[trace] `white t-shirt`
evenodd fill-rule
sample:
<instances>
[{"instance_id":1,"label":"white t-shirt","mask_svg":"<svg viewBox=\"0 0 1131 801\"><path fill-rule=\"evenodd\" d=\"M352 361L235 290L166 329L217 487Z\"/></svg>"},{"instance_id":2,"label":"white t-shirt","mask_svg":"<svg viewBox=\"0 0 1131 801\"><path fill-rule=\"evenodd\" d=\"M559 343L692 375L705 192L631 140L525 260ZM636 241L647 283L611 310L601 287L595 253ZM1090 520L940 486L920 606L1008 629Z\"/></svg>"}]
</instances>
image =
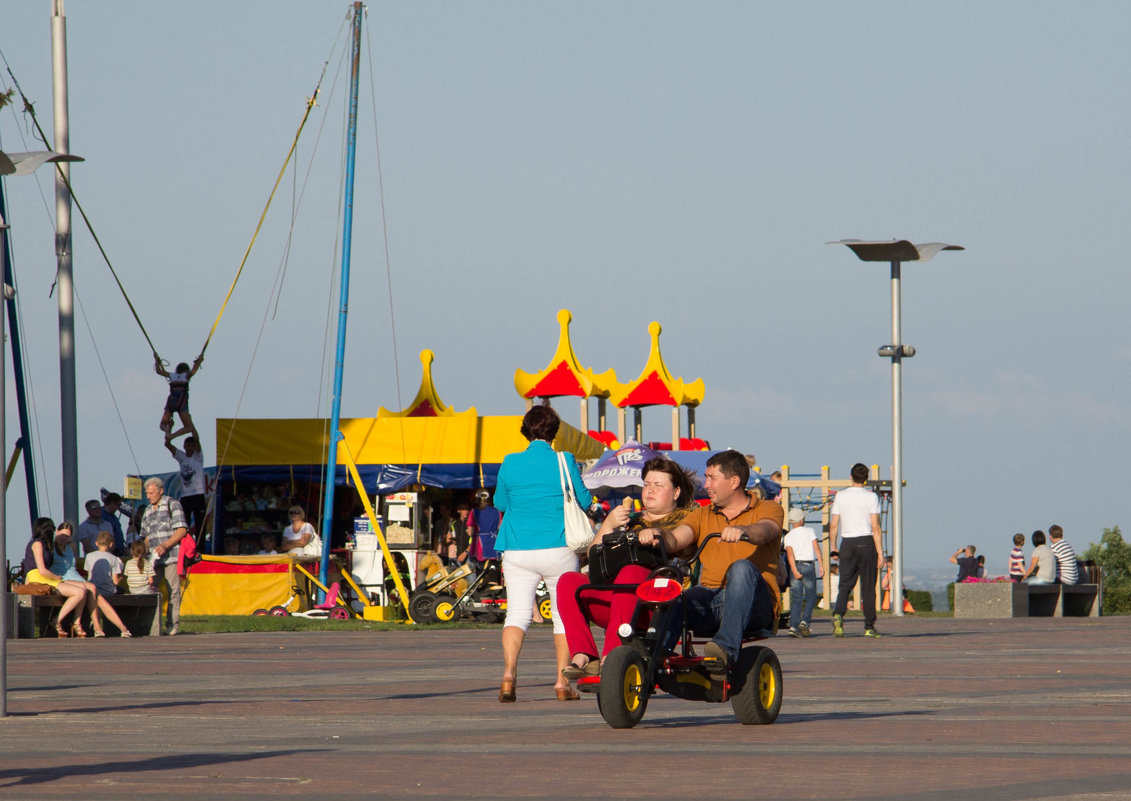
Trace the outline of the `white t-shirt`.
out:
<instances>
[{"instance_id":1,"label":"white t-shirt","mask_svg":"<svg viewBox=\"0 0 1131 801\"><path fill-rule=\"evenodd\" d=\"M879 515L881 511L879 498L875 493L863 487L854 486L839 491L834 498L831 514L839 517L839 527L838 532L841 538L872 537L871 514Z\"/></svg>"},{"instance_id":2,"label":"white t-shirt","mask_svg":"<svg viewBox=\"0 0 1131 801\"><path fill-rule=\"evenodd\" d=\"M201 495L205 493L204 469L202 452L198 451L192 456L188 456L184 451L177 449L174 453L174 457L179 463L182 482L182 497L188 496Z\"/></svg>"},{"instance_id":3,"label":"white t-shirt","mask_svg":"<svg viewBox=\"0 0 1131 801\"><path fill-rule=\"evenodd\" d=\"M298 542L307 534L311 535L312 542L315 532L312 525L308 522L304 522L299 530L295 532L292 525L286 526L283 530L283 535L286 540L293 542Z\"/></svg>"},{"instance_id":4,"label":"white t-shirt","mask_svg":"<svg viewBox=\"0 0 1131 801\"><path fill-rule=\"evenodd\" d=\"M293 526L289 525L283 529L283 536L288 541L299 542L306 533L312 535L309 543L305 546L293 549L285 552L295 556L321 556L322 550L322 542L309 522L304 522L298 532L294 531Z\"/></svg>"},{"instance_id":5,"label":"white t-shirt","mask_svg":"<svg viewBox=\"0 0 1131 801\"><path fill-rule=\"evenodd\" d=\"M813 529L807 526L800 526L790 530L786 535L783 541L783 548L792 548L795 561L816 561L816 555L814 547L816 535Z\"/></svg>"}]
</instances>

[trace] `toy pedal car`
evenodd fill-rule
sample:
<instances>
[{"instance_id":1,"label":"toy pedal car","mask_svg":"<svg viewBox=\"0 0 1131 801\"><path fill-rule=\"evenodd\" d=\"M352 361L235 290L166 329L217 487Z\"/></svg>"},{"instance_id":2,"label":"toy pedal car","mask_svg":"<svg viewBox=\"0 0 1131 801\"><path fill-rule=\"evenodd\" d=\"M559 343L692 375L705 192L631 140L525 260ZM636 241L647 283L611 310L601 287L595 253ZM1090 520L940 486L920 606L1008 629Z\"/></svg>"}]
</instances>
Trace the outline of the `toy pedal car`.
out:
<instances>
[{"instance_id":1,"label":"toy pedal car","mask_svg":"<svg viewBox=\"0 0 1131 801\"><path fill-rule=\"evenodd\" d=\"M583 585L577 593L596 588L635 593L639 600L631 622L622 624L619 633L624 644L609 652L598 676L578 679L578 690L596 693L601 716L613 728L631 728L643 718L649 698L657 689L687 700L714 702L730 701L738 721L744 724L773 724L779 713L784 693L779 659L769 647L750 644L775 635L773 630L748 632L736 662L728 669L717 660L697 655L693 646L707 642L687 629L680 606L674 603L684 592L683 584L690 562L696 560L708 542L719 535L709 535L690 560L676 560L653 571L650 577L640 585ZM677 653L665 646L673 627L678 627L681 634Z\"/></svg>"}]
</instances>

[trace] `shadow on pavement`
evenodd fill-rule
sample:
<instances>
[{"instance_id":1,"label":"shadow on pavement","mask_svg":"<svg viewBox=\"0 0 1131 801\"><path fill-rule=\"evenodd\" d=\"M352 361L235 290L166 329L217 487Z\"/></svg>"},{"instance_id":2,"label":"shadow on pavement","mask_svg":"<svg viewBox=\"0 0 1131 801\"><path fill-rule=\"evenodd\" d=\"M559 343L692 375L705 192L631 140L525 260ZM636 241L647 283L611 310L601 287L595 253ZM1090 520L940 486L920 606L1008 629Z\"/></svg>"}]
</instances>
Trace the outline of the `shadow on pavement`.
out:
<instances>
[{"instance_id":1,"label":"shadow on pavement","mask_svg":"<svg viewBox=\"0 0 1131 801\"><path fill-rule=\"evenodd\" d=\"M164 755L129 761L125 760L87 765L57 765L36 769L0 769L0 786L5 788L41 784L68 777L93 777L109 774L128 774L144 771L166 771L171 769L201 767L313 752L320 749L289 749L247 754L215 753Z\"/></svg>"}]
</instances>

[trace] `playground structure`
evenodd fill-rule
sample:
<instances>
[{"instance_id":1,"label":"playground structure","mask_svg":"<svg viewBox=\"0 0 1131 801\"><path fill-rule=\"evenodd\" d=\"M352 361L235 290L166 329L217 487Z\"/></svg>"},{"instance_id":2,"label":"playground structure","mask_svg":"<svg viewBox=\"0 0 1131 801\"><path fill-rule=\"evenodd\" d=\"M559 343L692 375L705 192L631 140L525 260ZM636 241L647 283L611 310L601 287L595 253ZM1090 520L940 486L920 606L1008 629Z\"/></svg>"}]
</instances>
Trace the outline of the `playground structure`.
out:
<instances>
[{"instance_id":1,"label":"playground structure","mask_svg":"<svg viewBox=\"0 0 1131 801\"><path fill-rule=\"evenodd\" d=\"M780 482L782 490L779 501L784 509L799 508L806 513L806 525L815 516L819 516L820 526L819 542L823 545L823 557L822 596L819 604L820 608L830 609L834 600L831 596L831 584L829 532L832 502L838 490L852 486L852 479L832 479L828 466L823 466L819 474L792 474L788 465L782 465L782 478ZM890 553L890 542L891 480L880 479L879 465L872 464L867 486L879 496L881 503L880 521L884 554ZM855 608L860 609L860 587L858 583L854 591ZM877 574L877 608L880 602L879 582L882 578ZM788 608L789 592L783 594L783 600Z\"/></svg>"},{"instance_id":2,"label":"playground structure","mask_svg":"<svg viewBox=\"0 0 1131 801\"><path fill-rule=\"evenodd\" d=\"M671 450L707 450L707 443L695 437L695 410L704 400L705 388L701 378L686 384L682 378L674 378L665 364L660 351L659 339L662 329L660 323L653 321L648 328L651 341L650 350L644 368L634 382L618 383L614 369L598 374L580 365L573 350L569 333L572 314L567 308L558 311L559 335L557 347L547 367L535 374L516 369L514 382L516 390L530 408L536 398L580 397L580 428L613 451L626 441L626 422L628 409L633 411L633 439L643 444L642 409L649 406L672 406L671 443L656 443L655 447ZM617 410L617 430L615 436L607 428L607 403L610 399ZM589 430L588 398L597 398L598 416L596 429ZM680 435L680 409L687 406L688 438Z\"/></svg>"}]
</instances>

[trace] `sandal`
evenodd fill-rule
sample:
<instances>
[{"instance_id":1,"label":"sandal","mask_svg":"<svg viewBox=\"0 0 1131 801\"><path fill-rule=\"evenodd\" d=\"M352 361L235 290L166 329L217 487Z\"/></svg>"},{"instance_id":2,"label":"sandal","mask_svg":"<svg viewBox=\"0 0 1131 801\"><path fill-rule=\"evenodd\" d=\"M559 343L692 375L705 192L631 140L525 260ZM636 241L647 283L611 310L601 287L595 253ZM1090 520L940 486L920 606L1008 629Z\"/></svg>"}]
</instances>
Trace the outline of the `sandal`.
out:
<instances>
[{"instance_id":1,"label":"sandal","mask_svg":"<svg viewBox=\"0 0 1131 801\"><path fill-rule=\"evenodd\" d=\"M571 701L580 700L580 695L575 690L570 687L560 688L555 688L556 697L558 701Z\"/></svg>"},{"instance_id":2,"label":"sandal","mask_svg":"<svg viewBox=\"0 0 1131 801\"><path fill-rule=\"evenodd\" d=\"M96 638L104 638L107 636L104 630L99 630L94 632L93 637Z\"/></svg>"},{"instance_id":3,"label":"sandal","mask_svg":"<svg viewBox=\"0 0 1131 801\"><path fill-rule=\"evenodd\" d=\"M55 629L57 633L57 637L60 639L64 639L69 637L68 631L62 626L56 623Z\"/></svg>"},{"instance_id":4,"label":"sandal","mask_svg":"<svg viewBox=\"0 0 1131 801\"><path fill-rule=\"evenodd\" d=\"M86 638L88 633L82 628L80 623L77 621L72 625L71 632L72 636L76 638Z\"/></svg>"},{"instance_id":5,"label":"sandal","mask_svg":"<svg viewBox=\"0 0 1131 801\"><path fill-rule=\"evenodd\" d=\"M573 662L567 667L562 669L561 673L562 677L572 682L584 677L600 676L600 662L596 659L590 659L585 665L580 666Z\"/></svg>"},{"instance_id":6,"label":"sandal","mask_svg":"<svg viewBox=\"0 0 1131 801\"><path fill-rule=\"evenodd\" d=\"M122 629L120 636L123 638L132 638L132 635L129 629Z\"/></svg>"},{"instance_id":7,"label":"sandal","mask_svg":"<svg viewBox=\"0 0 1131 801\"><path fill-rule=\"evenodd\" d=\"M511 703L516 701L515 682L512 680L502 680L499 695L499 701L505 703Z\"/></svg>"}]
</instances>

